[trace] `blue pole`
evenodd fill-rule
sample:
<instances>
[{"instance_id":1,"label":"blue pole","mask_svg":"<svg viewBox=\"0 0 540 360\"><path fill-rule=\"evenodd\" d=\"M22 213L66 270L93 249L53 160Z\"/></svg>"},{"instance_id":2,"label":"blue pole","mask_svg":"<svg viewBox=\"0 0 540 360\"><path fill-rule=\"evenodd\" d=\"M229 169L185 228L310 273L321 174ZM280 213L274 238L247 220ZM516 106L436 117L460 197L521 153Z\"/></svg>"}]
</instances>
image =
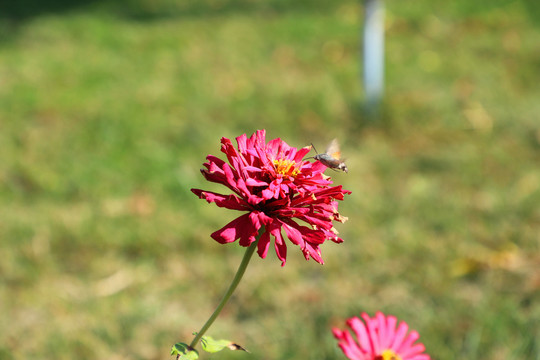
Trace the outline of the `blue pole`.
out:
<instances>
[{"instance_id":1,"label":"blue pole","mask_svg":"<svg viewBox=\"0 0 540 360\"><path fill-rule=\"evenodd\" d=\"M383 0L365 0L365 15L363 39L363 76L366 99L366 104L369 111L377 110L383 97L384 87L384 7Z\"/></svg>"}]
</instances>

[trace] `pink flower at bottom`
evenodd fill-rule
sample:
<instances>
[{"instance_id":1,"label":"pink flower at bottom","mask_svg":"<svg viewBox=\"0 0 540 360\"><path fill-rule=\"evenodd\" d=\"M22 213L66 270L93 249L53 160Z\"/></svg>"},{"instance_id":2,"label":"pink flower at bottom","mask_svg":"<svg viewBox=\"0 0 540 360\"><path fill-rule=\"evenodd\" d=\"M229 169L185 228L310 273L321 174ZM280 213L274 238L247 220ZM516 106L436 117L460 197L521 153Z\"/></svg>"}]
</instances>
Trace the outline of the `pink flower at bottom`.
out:
<instances>
[{"instance_id":1,"label":"pink flower at bottom","mask_svg":"<svg viewBox=\"0 0 540 360\"><path fill-rule=\"evenodd\" d=\"M300 247L306 259L312 258L319 263L323 263L320 247L327 239L340 244L342 240L333 226L333 221L343 222L347 219L338 213L338 201L343 200L345 194L351 194L340 186L331 186L332 180L323 174L327 167L319 161L311 162L304 159L311 150L310 146L299 149L290 146L279 138L266 142L265 131L260 129L249 138L244 134L236 138L237 148L226 138L221 138L221 150L226 156L227 162L213 155L208 156L201 171L206 180L224 185L231 193L225 194L199 189L191 189L194 194L210 203L214 203L220 207L244 213L211 235L213 239L223 244L238 240L241 246L248 247L256 240L260 229L264 228L257 244L259 257L266 257L273 236L275 252L284 266L286 259L287 247L282 230L291 243Z\"/></svg>"},{"instance_id":2,"label":"pink flower at bottom","mask_svg":"<svg viewBox=\"0 0 540 360\"><path fill-rule=\"evenodd\" d=\"M364 321L357 317L353 317L347 320L346 324L352 329L356 339L346 330L333 329L333 335L339 342L339 346L347 357L352 360L430 360L430 356L424 353L425 349L424 345L420 343L415 343L419 338L419 334L415 331L408 332L408 325L404 322L397 324L397 319L393 316L386 316L378 311L374 318L370 318L366 313L361 314Z\"/></svg>"}]
</instances>

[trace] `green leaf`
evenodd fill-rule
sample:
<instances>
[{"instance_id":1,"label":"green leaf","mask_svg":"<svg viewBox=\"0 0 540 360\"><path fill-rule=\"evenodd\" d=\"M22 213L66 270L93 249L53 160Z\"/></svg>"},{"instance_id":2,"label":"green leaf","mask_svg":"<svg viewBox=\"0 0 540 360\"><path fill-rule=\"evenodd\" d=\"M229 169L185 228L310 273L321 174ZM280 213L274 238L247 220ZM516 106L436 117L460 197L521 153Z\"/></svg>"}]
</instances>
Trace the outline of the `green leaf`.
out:
<instances>
[{"instance_id":1,"label":"green leaf","mask_svg":"<svg viewBox=\"0 0 540 360\"><path fill-rule=\"evenodd\" d=\"M177 360L195 360L199 358L199 355L197 351L188 345L184 343L177 343L172 347L171 351L171 355L177 355Z\"/></svg>"},{"instance_id":2,"label":"green leaf","mask_svg":"<svg viewBox=\"0 0 540 360\"><path fill-rule=\"evenodd\" d=\"M239 345L228 340L216 340L209 336L203 336L201 339L202 348L207 352L213 353L218 352L226 348L232 350L236 350L247 351L246 349Z\"/></svg>"}]
</instances>

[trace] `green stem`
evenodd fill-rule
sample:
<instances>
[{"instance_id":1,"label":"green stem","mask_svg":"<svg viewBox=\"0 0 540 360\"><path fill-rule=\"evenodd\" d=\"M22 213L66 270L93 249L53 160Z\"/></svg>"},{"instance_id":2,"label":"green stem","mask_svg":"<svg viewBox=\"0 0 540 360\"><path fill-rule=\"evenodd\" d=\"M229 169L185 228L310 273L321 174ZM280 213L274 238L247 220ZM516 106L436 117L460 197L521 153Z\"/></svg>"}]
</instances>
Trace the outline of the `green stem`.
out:
<instances>
[{"instance_id":1,"label":"green stem","mask_svg":"<svg viewBox=\"0 0 540 360\"><path fill-rule=\"evenodd\" d=\"M190 345L191 348L194 348L202 337L218 316L229 299L237 287L243 276L256 247L257 247L258 240L257 238L247 249L237 271L235 276L233 280L218 306L212 315L197 334L193 340ZM262 230L258 233L261 234Z\"/></svg>"}]
</instances>

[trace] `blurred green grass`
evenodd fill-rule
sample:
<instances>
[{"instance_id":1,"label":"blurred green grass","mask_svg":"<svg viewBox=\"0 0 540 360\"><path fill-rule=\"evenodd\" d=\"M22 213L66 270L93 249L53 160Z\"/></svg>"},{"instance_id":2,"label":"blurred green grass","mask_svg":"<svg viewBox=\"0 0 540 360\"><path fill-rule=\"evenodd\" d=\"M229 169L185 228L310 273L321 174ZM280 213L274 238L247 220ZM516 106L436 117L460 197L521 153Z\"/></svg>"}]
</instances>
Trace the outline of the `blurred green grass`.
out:
<instances>
[{"instance_id":1,"label":"blurred green grass","mask_svg":"<svg viewBox=\"0 0 540 360\"><path fill-rule=\"evenodd\" d=\"M237 246L219 246L208 235L235 216L196 199L189 191L191 187L220 189L204 182L198 171L207 153L218 155L220 137L234 137L261 128L297 147L313 143L320 149L335 135L341 139L350 174L331 173L335 181L353 191L341 208L350 221L338 227L346 243L323 245L324 266L304 261L299 251L290 245L287 265L282 269L274 255L253 260L238 291L212 329L212 336L231 338L246 346L252 354L226 353L205 358L320 359L343 358L330 334L330 326L342 326L345 318L363 311L394 313L419 331L429 353L436 359L540 359L540 108L538 28L527 2L500 1L480 9L463 0L449 3L388 1L387 17L387 89L382 115L376 122L362 115L358 55L362 6L356 1L185 1L162 0L117 3L98 1L65 7L61 0L36 9L14 7L0 21L0 313L0 359L164 359L175 342L190 339L214 309L233 274L244 251Z\"/></svg>"}]
</instances>

